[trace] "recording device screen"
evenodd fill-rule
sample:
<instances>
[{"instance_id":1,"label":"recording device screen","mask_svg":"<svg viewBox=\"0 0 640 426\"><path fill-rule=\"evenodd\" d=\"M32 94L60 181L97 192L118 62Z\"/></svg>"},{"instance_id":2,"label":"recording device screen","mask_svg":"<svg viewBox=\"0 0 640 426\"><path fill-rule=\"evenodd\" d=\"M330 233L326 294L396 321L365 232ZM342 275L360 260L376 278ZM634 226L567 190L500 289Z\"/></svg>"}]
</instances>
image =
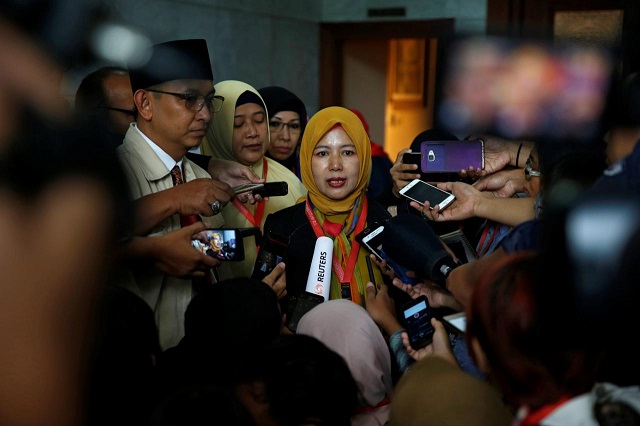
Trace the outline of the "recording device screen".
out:
<instances>
[{"instance_id":1,"label":"recording device screen","mask_svg":"<svg viewBox=\"0 0 640 426\"><path fill-rule=\"evenodd\" d=\"M194 235L192 242L193 247L203 253L220 260L235 261L239 261L244 260L244 245L239 230L235 229L207 229Z\"/></svg>"},{"instance_id":2,"label":"recording device screen","mask_svg":"<svg viewBox=\"0 0 640 426\"><path fill-rule=\"evenodd\" d=\"M613 59L610 52L601 48L584 44L556 43L552 45L540 40L520 41L495 37L467 37L452 41L446 47L445 69L440 103L437 109L437 119L440 124L454 133L470 134L489 133L511 139L543 137L553 140L587 140L597 133L605 105L613 67Z\"/></svg>"},{"instance_id":3,"label":"recording device screen","mask_svg":"<svg viewBox=\"0 0 640 426\"><path fill-rule=\"evenodd\" d=\"M282 262L288 245L288 239L275 233L269 232L263 240L256 261L252 275L252 278L256 278L261 280L266 276L272 272L276 265Z\"/></svg>"},{"instance_id":4,"label":"recording device screen","mask_svg":"<svg viewBox=\"0 0 640 426\"><path fill-rule=\"evenodd\" d=\"M412 348L416 349L424 347L431 342L435 330L431 322L431 317L425 296L422 296L412 302L411 302L404 307L404 315L408 334Z\"/></svg>"}]
</instances>

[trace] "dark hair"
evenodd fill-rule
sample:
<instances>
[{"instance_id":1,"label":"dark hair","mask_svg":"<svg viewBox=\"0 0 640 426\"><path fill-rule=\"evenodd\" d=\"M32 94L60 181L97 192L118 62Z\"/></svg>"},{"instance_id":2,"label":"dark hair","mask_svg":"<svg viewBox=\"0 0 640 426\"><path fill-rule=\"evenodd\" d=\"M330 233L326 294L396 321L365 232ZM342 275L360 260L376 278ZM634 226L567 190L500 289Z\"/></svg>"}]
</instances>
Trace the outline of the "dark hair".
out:
<instances>
[{"instance_id":1,"label":"dark hair","mask_svg":"<svg viewBox=\"0 0 640 426\"><path fill-rule=\"evenodd\" d=\"M194 385L181 388L166 398L157 405L151 417L150 426L200 426L222 424L233 426L256 426L255 422L249 413L239 400L233 390L227 387L208 385Z\"/></svg>"},{"instance_id":2,"label":"dark hair","mask_svg":"<svg viewBox=\"0 0 640 426\"><path fill-rule=\"evenodd\" d=\"M596 373L603 353L585 345L557 345L558 330L552 332L551 327L562 327L562 319L558 318L553 322L544 317L553 315L553 310L547 309L545 298L556 297L552 289L543 288L540 273L545 270L541 257L528 252L521 252L500 260L484 273L478 281L468 308L467 338L470 343L473 338L477 339L491 367L491 373L495 378L509 403L516 407L526 405L534 410L546 404L557 401L563 395L573 396L589 391L594 384Z\"/></svg>"},{"instance_id":3,"label":"dark hair","mask_svg":"<svg viewBox=\"0 0 640 426\"><path fill-rule=\"evenodd\" d=\"M76 112L80 113L89 112L96 109L109 106L107 102L107 94L104 87L104 81L111 76L129 76L128 71L124 68L116 66L105 66L93 71L83 78L76 92L75 99L75 106Z\"/></svg>"},{"instance_id":4,"label":"dark hair","mask_svg":"<svg viewBox=\"0 0 640 426\"><path fill-rule=\"evenodd\" d=\"M338 426L348 426L352 415L358 404L358 388L344 359L317 339L307 335L282 335L266 348L256 361L252 369L254 380L263 380L270 413L281 425L291 426L300 424L309 419L317 419L323 424Z\"/></svg>"},{"instance_id":5,"label":"dark hair","mask_svg":"<svg viewBox=\"0 0 640 426\"><path fill-rule=\"evenodd\" d=\"M280 312L277 296L273 289L260 280L246 277L237 277L204 288L190 301L185 313L185 336L180 343L181 350L185 351L183 360L192 363L196 374L200 375L203 381L214 380L221 383L233 380L243 371L245 362L251 362L256 351L264 347L280 334L282 316Z\"/></svg>"}]
</instances>

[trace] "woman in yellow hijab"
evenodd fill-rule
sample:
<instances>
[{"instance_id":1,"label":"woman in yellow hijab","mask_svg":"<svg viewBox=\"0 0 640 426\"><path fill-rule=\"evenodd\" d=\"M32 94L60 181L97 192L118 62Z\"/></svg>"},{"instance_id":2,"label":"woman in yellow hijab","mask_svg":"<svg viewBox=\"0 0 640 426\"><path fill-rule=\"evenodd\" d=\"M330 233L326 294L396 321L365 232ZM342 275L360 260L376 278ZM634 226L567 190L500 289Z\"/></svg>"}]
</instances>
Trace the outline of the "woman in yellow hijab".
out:
<instances>
[{"instance_id":1,"label":"woman in yellow hijab","mask_svg":"<svg viewBox=\"0 0 640 426\"><path fill-rule=\"evenodd\" d=\"M214 113L206 136L201 145L202 153L216 158L238 162L251 168L255 174L269 182L284 181L288 183L288 195L272 197L267 201L252 205L234 200L232 206L228 206L221 212L227 228L248 228L253 227L262 228L267 215L295 204L298 199L306 194L306 190L295 174L279 163L265 156L269 142L269 128L266 107L258 91L250 85L240 81L229 80L220 82L215 85L216 94L223 96L225 100L220 111ZM245 258L242 262L231 262L231 268L234 276L251 276L256 258L256 242L253 236L243 238Z\"/></svg>"},{"instance_id":2,"label":"woman in yellow hijab","mask_svg":"<svg viewBox=\"0 0 640 426\"><path fill-rule=\"evenodd\" d=\"M371 149L369 139L360 119L350 110L340 107L330 107L317 112L308 122L301 145L300 156L301 178L309 193L295 205L268 216L264 229L265 233L270 231L289 238L289 245L284 257L286 268L288 297L294 297L305 290L316 241L319 236L329 236L333 241L333 259L330 292L330 299L348 299L365 306L365 291L367 282L372 281L379 287L387 276L383 275L376 264L368 261L369 252L355 241L355 236L371 223L387 220L390 216L385 207L367 198L366 191L371 172Z\"/></svg>"}]
</instances>

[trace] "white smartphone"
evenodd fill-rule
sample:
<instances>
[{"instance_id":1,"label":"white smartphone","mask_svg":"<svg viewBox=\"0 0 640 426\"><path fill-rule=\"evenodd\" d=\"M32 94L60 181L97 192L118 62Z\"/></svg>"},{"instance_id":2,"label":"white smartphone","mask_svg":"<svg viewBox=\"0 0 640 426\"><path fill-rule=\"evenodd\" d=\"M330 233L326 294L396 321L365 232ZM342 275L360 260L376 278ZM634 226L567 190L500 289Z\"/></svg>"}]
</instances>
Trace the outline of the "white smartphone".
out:
<instances>
[{"instance_id":1,"label":"white smartphone","mask_svg":"<svg viewBox=\"0 0 640 426\"><path fill-rule=\"evenodd\" d=\"M419 179L415 179L400 190L400 194L423 205L428 201L432 210L438 204L440 212L450 205L455 199L454 195L435 186Z\"/></svg>"},{"instance_id":2,"label":"white smartphone","mask_svg":"<svg viewBox=\"0 0 640 426\"><path fill-rule=\"evenodd\" d=\"M466 316L465 312L460 312L452 314L442 317L442 321L446 328L452 332L456 334L463 335L466 331Z\"/></svg>"},{"instance_id":3,"label":"white smartphone","mask_svg":"<svg viewBox=\"0 0 640 426\"><path fill-rule=\"evenodd\" d=\"M355 237L358 242L363 245L381 261L385 259L384 258L381 252L382 248L382 236L384 229L384 225L380 225L376 223L366 228L359 234Z\"/></svg>"}]
</instances>

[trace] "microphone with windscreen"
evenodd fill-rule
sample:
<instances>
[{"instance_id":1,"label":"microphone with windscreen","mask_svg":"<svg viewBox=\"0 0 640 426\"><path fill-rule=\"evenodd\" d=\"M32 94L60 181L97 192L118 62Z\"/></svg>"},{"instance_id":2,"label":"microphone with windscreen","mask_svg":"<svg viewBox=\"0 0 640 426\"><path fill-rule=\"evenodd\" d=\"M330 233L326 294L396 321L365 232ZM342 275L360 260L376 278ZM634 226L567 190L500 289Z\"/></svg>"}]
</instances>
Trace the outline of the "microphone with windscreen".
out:
<instances>
[{"instance_id":1,"label":"microphone with windscreen","mask_svg":"<svg viewBox=\"0 0 640 426\"><path fill-rule=\"evenodd\" d=\"M457 266L453 258L445 248L442 242L427 222L413 214L401 214L387 220L382 240L382 247L387 255L397 263L421 276L437 283L443 283L451 270Z\"/></svg>"},{"instance_id":2,"label":"microphone with windscreen","mask_svg":"<svg viewBox=\"0 0 640 426\"><path fill-rule=\"evenodd\" d=\"M333 248L333 240L327 236L322 236L317 239L307 281L306 290L307 292L319 295L323 297L325 301L329 299L329 293L331 280Z\"/></svg>"}]
</instances>

